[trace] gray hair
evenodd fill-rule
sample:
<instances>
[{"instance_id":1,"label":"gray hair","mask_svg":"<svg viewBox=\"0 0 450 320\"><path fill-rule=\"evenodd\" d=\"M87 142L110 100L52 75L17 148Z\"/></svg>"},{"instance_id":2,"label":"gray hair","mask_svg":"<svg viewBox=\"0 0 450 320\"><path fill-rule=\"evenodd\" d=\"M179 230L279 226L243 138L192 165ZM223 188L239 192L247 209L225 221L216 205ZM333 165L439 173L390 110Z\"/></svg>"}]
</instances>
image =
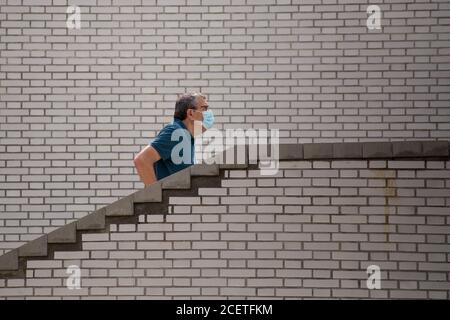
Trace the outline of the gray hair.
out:
<instances>
[{"instance_id":1,"label":"gray hair","mask_svg":"<svg viewBox=\"0 0 450 320\"><path fill-rule=\"evenodd\" d=\"M192 92L190 93L185 93L179 96L176 102L175 107L174 118L181 119L179 120L184 120L186 117L188 108L189 109L193 109L197 107L198 99L197 99L199 96L205 99L206 99L206 96L199 92Z\"/></svg>"}]
</instances>

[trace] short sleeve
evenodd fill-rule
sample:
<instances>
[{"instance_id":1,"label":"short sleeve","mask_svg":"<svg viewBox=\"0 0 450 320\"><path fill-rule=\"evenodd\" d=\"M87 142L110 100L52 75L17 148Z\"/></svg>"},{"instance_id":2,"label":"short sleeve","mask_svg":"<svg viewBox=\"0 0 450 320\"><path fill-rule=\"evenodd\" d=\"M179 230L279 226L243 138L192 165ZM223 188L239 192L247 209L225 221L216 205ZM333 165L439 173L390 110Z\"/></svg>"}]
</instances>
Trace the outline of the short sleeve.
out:
<instances>
[{"instance_id":1,"label":"short sleeve","mask_svg":"<svg viewBox=\"0 0 450 320\"><path fill-rule=\"evenodd\" d=\"M174 147L178 142L179 141L172 141L171 136L172 138L172 132L173 132L175 128L171 126L166 126L168 127L163 128L153 141L150 144L159 154L162 159L165 160L170 159L172 150Z\"/></svg>"}]
</instances>

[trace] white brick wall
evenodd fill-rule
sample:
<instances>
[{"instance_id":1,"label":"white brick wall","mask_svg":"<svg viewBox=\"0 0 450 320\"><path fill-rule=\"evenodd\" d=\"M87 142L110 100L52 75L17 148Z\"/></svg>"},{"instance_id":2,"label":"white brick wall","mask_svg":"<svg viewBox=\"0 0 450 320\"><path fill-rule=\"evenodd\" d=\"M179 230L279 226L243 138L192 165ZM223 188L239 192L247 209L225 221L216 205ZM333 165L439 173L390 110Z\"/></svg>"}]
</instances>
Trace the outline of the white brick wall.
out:
<instances>
[{"instance_id":1,"label":"white brick wall","mask_svg":"<svg viewBox=\"0 0 450 320\"><path fill-rule=\"evenodd\" d=\"M11 299L36 297L62 299L69 297L77 299L105 298L152 299L179 297L190 298L320 298L426 298L449 299L450 278L449 241L450 234L449 197L448 192L450 161L359 161L331 160L327 161L300 161L282 162L276 187L271 185L272 177L260 177L254 170L227 171L221 188L201 188L198 197L206 210L200 213L191 213L199 205L186 203L191 197L171 197L170 204L173 213L167 215L165 223L162 215L157 214L140 217L138 226L127 224L114 226L109 234L83 234L82 251L56 252L54 260L29 260L26 280L14 279L0 280L0 299ZM82 290L69 290L65 288L66 268L74 264L81 267ZM231 191L238 187L244 194L254 193L257 200L264 198L280 205L236 205L234 199L243 198L239 194L233 195ZM366 288L367 267L374 264L381 268L381 290L370 290ZM300 179L307 175L311 181L319 181L322 189L337 190L332 193L306 194L312 188L299 182L296 186L292 177L293 173ZM217 194L229 204L207 204L206 199L215 198ZM256 186L247 186L243 176L255 177ZM355 175L348 177L348 166L354 164ZM377 185L368 194L366 185ZM297 204L295 199L310 199ZM440 177L429 173L440 172ZM348 200L363 199L355 203ZM180 207L189 209L178 212Z\"/></svg>"},{"instance_id":2,"label":"white brick wall","mask_svg":"<svg viewBox=\"0 0 450 320\"><path fill-rule=\"evenodd\" d=\"M322 0L302 1L260 0L234 1L164 1L164 5L148 0L117 0L79 1L56 0L52 1L2 0L0 6L0 254L85 215L143 187L133 167L132 159L172 117L175 95L183 91L200 90L206 94L216 115L216 127L222 129L238 127L279 128L282 142L318 142L426 139L449 139L449 49L447 21L450 5L446 2L378 2L382 10L382 31L369 31L365 26L367 2L338 0L335 5ZM365 162L334 162L334 166L303 171L303 176L296 176L296 168L311 165L306 162L286 163L285 178L259 180L254 188L231 180L228 194L246 192L240 200L221 194L203 194L202 205L173 207L173 213L209 214L203 205L214 205L217 214L247 212L251 214L290 213L315 215L359 212L376 215L382 210L384 186L372 171L358 170ZM388 164L393 170L383 170L386 178L395 178L397 192L411 192L407 186L416 188L414 194L389 202L403 214L415 213L424 216L447 215L449 166L440 161L404 162L393 161ZM81 6L82 28L74 31L66 28L66 7L73 4ZM257 188L278 186L273 195L265 188L257 198ZM105 250L116 249L115 242L105 242ZM336 190L352 199L336 198ZM139 231L151 231L152 226L141 225ZM326 173L339 171L339 178ZM374 166L385 161L369 161ZM230 226L240 232L238 223Z\"/></svg>"}]
</instances>

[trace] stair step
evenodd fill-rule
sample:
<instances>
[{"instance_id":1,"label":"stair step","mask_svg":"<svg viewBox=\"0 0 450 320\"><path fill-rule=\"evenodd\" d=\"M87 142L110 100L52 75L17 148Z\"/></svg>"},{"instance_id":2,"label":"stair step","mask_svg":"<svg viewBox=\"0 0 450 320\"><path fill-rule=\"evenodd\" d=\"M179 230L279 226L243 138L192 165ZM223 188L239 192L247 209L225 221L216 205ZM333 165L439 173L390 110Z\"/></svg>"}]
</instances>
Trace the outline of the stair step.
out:
<instances>
[{"instance_id":1,"label":"stair step","mask_svg":"<svg viewBox=\"0 0 450 320\"><path fill-rule=\"evenodd\" d=\"M159 182L154 183L154 184L147 186L143 189L137 192L133 193L133 202L161 202L162 200L162 184Z\"/></svg>"},{"instance_id":2,"label":"stair step","mask_svg":"<svg viewBox=\"0 0 450 320\"><path fill-rule=\"evenodd\" d=\"M129 195L105 207L106 216L130 216L134 215L134 208L133 195Z\"/></svg>"},{"instance_id":3,"label":"stair step","mask_svg":"<svg viewBox=\"0 0 450 320\"><path fill-rule=\"evenodd\" d=\"M196 164L173 174L124 198L120 199L109 205L99 209L78 220L61 227L12 251L4 255L0 256L0 277L23 277L26 270L26 261L28 261L28 257L47 257L52 256L55 251L62 248L59 246L72 246L77 245L80 238L77 237L77 231L88 232L104 231L110 223L123 223L122 219L129 219L135 217L134 212L135 203L139 206L145 205L145 212L158 212L167 213L167 203L163 203L162 189L179 189L168 192L179 192L183 189L191 190L191 176L198 177L195 179L205 179L205 183L214 176L216 180L220 174L220 165L216 164ZM131 225L124 227L117 226L120 231L131 229ZM233 164L232 167L246 167L246 164ZM139 223L136 221L127 221L127 223ZM79 248L77 246L70 249L68 250L74 250Z\"/></svg>"},{"instance_id":4,"label":"stair step","mask_svg":"<svg viewBox=\"0 0 450 320\"><path fill-rule=\"evenodd\" d=\"M47 239L49 244L56 243L75 243L77 239L76 238L76 232L77 222L73 222L69 224L59 228L55 230L50 233L49 232L48 239Z\"/></svg>"},{"instance_id":5,"label":"stair step","mask_svg":"<svg viewBox=\"0 0 450 320\"><path fill-rule=\"evenodd\" d=\"M190 167L188 167L160 180L160 181L162 185L162 189L189 189L191 188L190 177L191 179Z\"/></svg>"},{"instance_id":6,"label":"stair step","mask_svg":"<svg viewBox=\"0 0 450 320\"><path fill-rule=\"evenodd\" d=\"M18 253L19 257L25 257L23 256L30 257L42 257L47 256L47 248L48 246L47 235L44 235L18 248Z\"/></svg>"},{"instance_id":7,"label":"stair step","mask_svg":"<svg viewBox=\"0 0 450 320\"><path fill-rule=\"evenodd\" d=\"M95 230L104 229L105 227L105 207L104 207L84 217L77 221L77 230Z\"/></svg>"},{"instance_id":8,"label":"stair step","mask_svg":"<svg viewBox=\"0 0 450 320\"><path fill-rule=\"evenodd\" d=\"M1 256L0 257L0 271L7 271L18 270L19 266L19 262L18 251L19 250L15 249Z\"/></svg>"}]
</instances>

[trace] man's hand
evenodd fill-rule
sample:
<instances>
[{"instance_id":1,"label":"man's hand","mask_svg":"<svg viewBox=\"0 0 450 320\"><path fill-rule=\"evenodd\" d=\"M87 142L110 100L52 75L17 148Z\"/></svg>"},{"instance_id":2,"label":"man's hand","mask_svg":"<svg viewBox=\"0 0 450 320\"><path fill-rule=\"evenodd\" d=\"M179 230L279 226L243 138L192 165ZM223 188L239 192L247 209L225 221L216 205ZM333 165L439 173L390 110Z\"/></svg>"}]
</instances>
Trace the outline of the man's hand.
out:
<instances>
[{"instance_id":1,"label":"man's hand","mask_svg":"<svg viewBox=\"0 0 450 320\"><path fill-rule=\"evenodd\" d=\"M158 152L152 146L148 145L141 152L135 156L134 161L135 166L140 177L145 186L152 184L157 181L153 165L157 161L161 158Z\"/></svg>"}]
</instances>

